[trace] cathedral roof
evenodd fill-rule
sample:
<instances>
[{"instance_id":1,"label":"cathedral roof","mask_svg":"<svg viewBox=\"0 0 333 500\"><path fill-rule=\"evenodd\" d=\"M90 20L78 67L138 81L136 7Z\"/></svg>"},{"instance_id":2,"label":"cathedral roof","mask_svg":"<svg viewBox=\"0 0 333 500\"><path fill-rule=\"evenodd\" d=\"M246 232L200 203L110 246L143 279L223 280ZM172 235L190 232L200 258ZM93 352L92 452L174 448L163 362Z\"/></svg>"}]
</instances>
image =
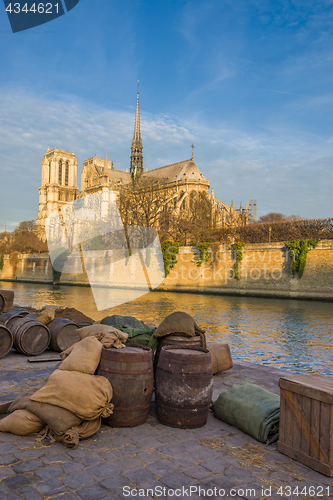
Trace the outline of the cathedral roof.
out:
<instances>
[{"instance_id":1,"label":"cathedral roof","mask_svg":"<svg viewBox=\"0 0 333 500\"><path fill-rule=\"evenodd\" d=\"M129 184L127 183L131 182L131 175L130 173L114 169L113 169L109 171L109 179L117 184L117 183L122 184Z\"/></svg>"},{"instance_id":2,"label":"cathedral roof","mask_svg":"<svg viewBox=\"0 0 333 500\"><path fill-rule=\"evenodd\" d=\"M196 182L201 181L199 182L210 184L195 164L192 159L179 162L161 167L143 173L142 176L148 178L152 178L170 183L178 181L183 181L186 179L188 183L192 181Z\"/></svg>"}]
</instances>

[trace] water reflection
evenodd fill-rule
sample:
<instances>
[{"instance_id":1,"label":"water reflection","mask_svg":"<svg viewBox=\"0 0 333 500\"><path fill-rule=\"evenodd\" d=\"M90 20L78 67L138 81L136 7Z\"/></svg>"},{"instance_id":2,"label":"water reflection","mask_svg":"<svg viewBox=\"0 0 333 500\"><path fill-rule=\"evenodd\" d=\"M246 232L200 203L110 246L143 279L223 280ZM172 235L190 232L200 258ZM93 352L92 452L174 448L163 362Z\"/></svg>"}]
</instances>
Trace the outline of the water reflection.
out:
<instances>
[{"instance_id":1,"label":"water reflection","mask_svg":"<svg viewBox=\"0 0 333 500\"><path fill-rule=\"evenodd\" d=\"M138 299L105 311L97 311L90 287L62 286L0 282L0 287L14 290L16 303L27 306L40 307L46 304L56 304L62 307L75 307L97 321L110 314L133 315L139 319L158 323L167 315L178 310L184 310L193 316L201 327L206 328L209 338L222 340L230 345L233 356L244 360L304 373L318 373L333 376L333 358L332 354L333 328L333 311L332 304L323 302L209 295L157 292L148 293Z\"/></svg>"}]
</instances>

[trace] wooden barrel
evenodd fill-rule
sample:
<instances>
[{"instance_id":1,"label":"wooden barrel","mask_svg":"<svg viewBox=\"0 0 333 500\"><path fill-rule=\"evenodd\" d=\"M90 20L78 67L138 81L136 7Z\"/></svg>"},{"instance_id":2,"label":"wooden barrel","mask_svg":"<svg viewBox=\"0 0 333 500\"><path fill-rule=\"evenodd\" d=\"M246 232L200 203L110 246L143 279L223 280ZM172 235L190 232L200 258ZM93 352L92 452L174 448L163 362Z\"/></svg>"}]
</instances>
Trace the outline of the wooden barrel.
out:
<instances>
[{"instance_id":1,"label":"wooden barrel","mask_svg":"<svg viewBox=\"0 0 333 500\"><path fill-rule=\"evenodd\" d=\"M127 344L124 348L119 349L111 348L103 348L99 367L96 374L106 377L111 383L113 390L113 395L112 402L114 405L114 410L112 415L104 420L105 424L112 427L131 427L143 424L147 418L152 396L154 383L152 351L150 348L141 345L131 344Z\"/></svg>"},{"instance_id":2,"label":"wooden barrel","mask_svg":"<svg viewBox=\"0 0 333 500\"><path fill-rule=\"evenodd\" d=\"M29 313L26 317L32 319L37 319L40 313L41 312L31 312L33 313Z\"/></svg>"},{"instance_id":3,"label":"wooden barrel","mask_svg":"<svg viewBox=\"0 0 333 500\"><path fill-rule=\"evenodd\" d=\"M8 311L0 315L0 323L5 324L6 324L9 319L14 316L23 317L29 314L29 311L26 310L22 308L13 308Z\"/></svg>"},{"instance_id":4,"label":"wooden barrel","mask_svg":"<svg viewBox=\"0 0 333 500\"><path fill-rule=\"evenodd\" d=\"M49 330L44 324L33 319L19 318L11 325L11 331L13 335L13 343L16 350L22 354L30 355L34 356L43 353L49 345L51 337Z\"/></svg>"},{"instance_id":5,"label":"wooden barrel","mask_svg":"<svg viewBox=\"0 0 333 500\"><path fill-rule=\"evenodd\" d=\"M1 358L7 354L11 349L13 345L13 338L12 334L8 328L2 325L0 325L0 358Z\"/></svg>"},{"instance_id":6,"label":"wooden barrel","mask_svg":"<svg viewBox=\"0 0 333 500\"><path fill-rule=\"evenodd\" d=\"M13 315L6 320L4 324L5 324L6 327L12 331L12 326L16 324L17 320L21 319L28 320L26 319L30 320L33 318L29 318L29 315L25 315L23 316L19 314L15 314L17 315Z\"/></svg>"},{"instance_id":7,"label":"wooden barrel","mask_svg":"<svg viewBox=\"0 0 333 500\"><path fill-rule=\"evenodd\" d=\"M194 337L175 335L168 335L159 339L158 346L155 353L154 362L154 372L156 376L156 369L158 365L161 349L166 346L183 348L188 347L201 347L201 340L200 336L192 336Z\"/></svg>"},{"instance_id":8,"label":"wooden barrel","mask_svg":"<svg viewBox=\"0 0 333 500\"><path fill-rule=\"evenodd\" d=\"M156 372L155 390L156 398L157 419L163 424L173 427L184 428L196 428L201 427L205 424L207 420L212 397L213 385L213 378L211 356L208 350L200 347L191 347L183 348L166 346L162 348L159 361Z\"/></svg>"},{"instance_id":9,"label":"wooden barrel","mask_svg":"<svg viewBox=\"0 0 333 500\"><path fill-rule=\"evenodd\" d=\"M5 290L1 289L0 292L0 313L3 312L7 311L12 308L13 304L14 296L14 291L10 290Z\"/></svg>"},{"instance_id":10,"label":"wooden barrel","mask_svg":"<svg viewBox=\"0 0 333 500\"><path fill-rule=\"evenodd\" d=\"M24 317L17 315L10 317L6 322L6 326L11 332L14 337L15 333L19 326L23 325L22 324L27 322L32 321L32 318L29 318L28 315L22 316Z\"/></svg>"},{"instance_id":11,"label":"wooden barrel","mask_svg":"<svg viewBox=\"0 0 333 500\"><path fill-rule=\"evenodd\" d=\"M233 363L232 359L229 345L221 342L207 341L207 348L211 355L213 371L213 375L227 370L233 367Z\"/></svg>"},{"instance_id":12,"label":"wooden barrel","mask_svg":"<svg viewBox=\"0 0 333 500\"><path fill-rule=\"evenodd\" d=\"M47 325L51 333L50 349L57 352L61 352L65 350L81 340L77 332L78 325L72 321L68 319L62 318L56 318Z\"/></svg>"}]
</instances>

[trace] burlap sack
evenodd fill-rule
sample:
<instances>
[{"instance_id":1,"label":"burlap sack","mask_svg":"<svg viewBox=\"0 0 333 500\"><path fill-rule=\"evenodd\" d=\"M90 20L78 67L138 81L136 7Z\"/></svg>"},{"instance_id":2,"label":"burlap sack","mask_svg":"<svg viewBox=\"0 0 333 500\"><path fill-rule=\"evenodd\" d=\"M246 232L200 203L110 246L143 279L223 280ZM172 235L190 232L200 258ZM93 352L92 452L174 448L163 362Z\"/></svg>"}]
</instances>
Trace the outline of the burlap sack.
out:
<instances>
[{"instance_id":1,"label":"burlap sack","mask_svg":"<svg viewBox=\"0 0 333 500\"><path fill-rule=\"evenodd\" d=\"M104 376L91 375L75 371L57 370L50 375L46 385L29 398L33 401L52 404L64 408L68 410L83 420L93 420L100 416L107 418L113 411L113 406L110 402L112 398L112 388L110 382Z\"/></svg>"},{"instance_id":2,"label":"burlap sack","mask_svg":"<svg viewBox=\"0 0 333 500\"><path fill-rule=\"evenodd\" d=\"M57 310L58 308L58 306L54 305L44 305L41 310L42 311L46 309L52 309Z\"/></svg>"},{"instance_id":3,"label":"burlap sack","mask_svg":"<svg viewBox=\"0 0 333 500\"><path fill-rule=\"evenodd\" d=\"M46 438L50 439L50 444L56 442L60 442L66 446L67 448L76 449L79 443L79 440L85 439L91 436L96 433L100 429L102 417L98 417L98 418L94 420L84 421L78 426L74 426L66 431L62 436L55 434L51 428L47 427L43 433L37 440L42 441Z\"/></svg>"},{"instance_id":4,"label":"burlap sack","mask_svg":"<svg viewBox=\"0 0 333 500\"><path fill-rule=\"evenodd\" d=\"M126 346L124 345L118 337L116 333L108 333L104 335L104 336L100 341L102 347L107 348L113 347L116 348L121 348Z\"/></svg>"},{"instance_id":5,"label":"burlap sack","mask_svg":"<svg viewBox=\"0 0 333 500\"><path fill-rule=\"evenodd\" d=\"M16 435L24 436L37 433L41 431L41 430L47 425L43 422L36 416L30 412L24 409L20 409L22 410L17 410L1 420L0 421L0 432L7 432L12 433Z\"/></svg>"},{"instance_id":6,"label":"burlap sack","mask_svg":"<svg viewBox=\"0 0 333 500\"><path fill-rule=\"evenodd\" d=\"M70 429L61 437L61 441L67 448L76 449L79 443L79 440L86 439L94 434L99 430L101 426L101 422L102 418L98 417L97 419L88 421L83 421L79 426L75 426ZM56 438L57 441L60 441L60 438Z\"/></svg>"},{"instance_id":7,"label":"burlap sack","mask_svg":"<svg viewBox=\"0 0 333 500\"><path fill-rule=\"evenodd\" d=\"M175 312L165 318L155 331L154 334L155 337L163 337L170 334L184 334L190 337L197 335L204 332L196 323L193 317L188 314L184 312Z\"/></svg>"},{"instance_id":8,"label":"burlap sack","mask_svg":"<svg viewBox=\"0 0 333 500\"><path fill-rule=\"evenodd\" d=\"M71 427L80 425L83 419L81 419L69 411L63 408L49 404L31 401L30 398L37 390L28 390L20 394L13 402L9 408L10 412L20 409L25 409L35 415L53 430L56 434L61 435Z\"/></svg>"},{"instance_id":9,"label":"burlap sack","mask_svg":"<svg viewBox=\"0 0 333 500\"><path fill-rule=\"evenodd\" d=\"M95 337L87 337L78 342L73 345L70 353L63 361L59 367L60 370L72 371L76 371L93 375L95 372L100 362L101 354L103 346Z\"/></svg>"},{"instance_id":10,"label":"burlap sack","mask_svg":"<svg viewBox=\"0 0 333 500\"><path fill-rule=\"evenodd\" d=\"M37 318L37 321L39 321L46 325L50 323L55 317L55 308L48 307L41 311Z\"/></svg>"},{"instance_id":11,"label":"burlap sack","mask_svg":"<svg viewBox=\"0 0 333 500\"><path fill-rule=\"evenodd\" d=\"M85 338L88 336L93 336L97 334L103 333L104 334L112 333L116 334L118 339L122 342L126 342L127 338L128 338L128 334L121 331L114 327L106 325L98 324L92 324L94 325L87 326L77 330L78 333L81 339Z\"/></svg>"},{"instance_id":12,"label":"burlap sack","mask_svg":"<svg viewBox=\"0 0 333 500\"><path fill-rule=\"evenodd\" d=\"M73 344L73 345L69 347L65 350L59 353L60 358L63 360L67 358L70 354L72 351L75 344ZM60 366L61 362L59 365Z\"/></svg>"}]
</instances>

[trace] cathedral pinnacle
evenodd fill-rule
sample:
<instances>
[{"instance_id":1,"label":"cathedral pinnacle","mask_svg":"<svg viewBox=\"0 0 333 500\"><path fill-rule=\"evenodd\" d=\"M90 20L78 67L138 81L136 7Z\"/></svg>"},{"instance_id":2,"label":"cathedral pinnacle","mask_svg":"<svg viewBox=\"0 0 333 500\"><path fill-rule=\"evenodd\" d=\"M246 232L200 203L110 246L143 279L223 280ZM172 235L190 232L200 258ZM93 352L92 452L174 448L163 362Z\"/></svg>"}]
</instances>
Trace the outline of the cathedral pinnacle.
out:
<instances>
[{"instance_id":1,"label":"cathedral pinnacle","mask_svg":"<svg viewBox=\"0 0 333 500\"><path fill-rule=\"evenodd\" d=\"M131 160L130 171L133 177L135 172L140 175L143 171L143 162L142 149L143 149L142 145L140 127L140 123L139 100L139 81L138 84L137 95L136 112L134 133L131 150Z\"/></svg>"}]
</instances>

